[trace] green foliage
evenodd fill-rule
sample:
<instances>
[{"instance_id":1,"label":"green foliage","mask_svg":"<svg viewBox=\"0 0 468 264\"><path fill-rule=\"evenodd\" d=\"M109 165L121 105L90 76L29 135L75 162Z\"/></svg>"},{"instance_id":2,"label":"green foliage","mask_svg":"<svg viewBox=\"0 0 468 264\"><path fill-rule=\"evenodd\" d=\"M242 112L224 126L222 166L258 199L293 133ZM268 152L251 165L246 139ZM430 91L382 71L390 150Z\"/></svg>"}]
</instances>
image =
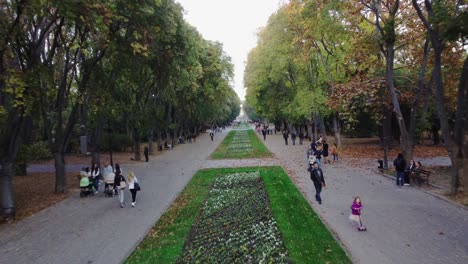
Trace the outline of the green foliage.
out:
<instances>
[{"instance_id":1,"label":"green foliage","mask_svg":"<svg viewBox=\"0 0 468 264\"><path fill-rule=\"evenodd\" d=\"M383 38L384 43L389 44L394 44L396 41L395 24L395 20L393 19L388 19L385 23L383 28L384 36L384 40Z\"/></svg>"},{"instance_id":2,"label":"green foliage","mask_svg":"<svg viewBox=\"0 0 468 264\"><path fill-rule=\"evenodd\" d=\"M133 147L133 139L126 134L114 134L104 133L101 140L101 149L105 151L110 151L108 150L117 151L126 151L130 148Z\"/></svg>"},{"instance_id":3,"label":"green foliage","mask_svg":"<svg viewBox=\"0 0 468 264\"><path fill-rule=\"evenodd\" d=\"M26 150L31 161L32 160L43 160L52 159L53 155L50 149L50 147L47 141L38 141L36 142L35 142L30 145L26 146Z\"/></svg>"}]
</instances>

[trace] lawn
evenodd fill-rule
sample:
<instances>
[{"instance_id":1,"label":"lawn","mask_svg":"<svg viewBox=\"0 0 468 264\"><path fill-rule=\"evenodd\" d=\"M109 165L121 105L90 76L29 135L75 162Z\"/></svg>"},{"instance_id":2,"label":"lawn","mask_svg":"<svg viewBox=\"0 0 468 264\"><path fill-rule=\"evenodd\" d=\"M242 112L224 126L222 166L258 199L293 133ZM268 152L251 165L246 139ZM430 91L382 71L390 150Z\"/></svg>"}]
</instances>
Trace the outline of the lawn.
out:
<instances>
[{"instance_id":1,"label":"lawn","mask_svg":"<svg viewBox=\"0 0 468 264\"><path fill-rule=\"evenodd\" d=\"M249 129L247 130L234 130L229 132L229 133L211 156L212 159L219 159L254 158L269 157L272 155L265 146L255 134L253 130Z\"/></svg>"},{"instance_id":2,"label":"lawn","mask_svg":"<svg viewBox=\"0 0 468 264\"><path fill-rule=\"evenodd\" d=\"M211 169L199 171L167 211L160 219L125 263L212 263L217 261L230 259L229 263L259 263L260 259L267 257L266 262L283 263L351 263L349 258L321 221L281 167L258 167L252 168Z\"/></svg>"}]
</instances>

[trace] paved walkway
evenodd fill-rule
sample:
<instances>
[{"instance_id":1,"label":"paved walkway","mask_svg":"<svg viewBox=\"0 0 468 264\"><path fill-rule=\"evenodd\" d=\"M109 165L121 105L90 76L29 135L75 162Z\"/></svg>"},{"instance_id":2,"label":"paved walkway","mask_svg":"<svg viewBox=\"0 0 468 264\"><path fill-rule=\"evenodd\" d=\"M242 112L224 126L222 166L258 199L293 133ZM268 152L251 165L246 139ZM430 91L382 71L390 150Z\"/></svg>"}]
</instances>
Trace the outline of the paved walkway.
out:
<instances>
[{"instance_id":1,"label":"paved walkway","mask_svg":"<svg viewBox=\"0 0 468 264\"><path fill-rule=\"evenodd\" d=\"M319 206L314 200L315 191L306 167L305 156L307 145L285 146L281 135L269 135L265 143L303 192L315 210L322 218L350 252L355 263L371 264L402 263L408 264L417 263L446 263L457 264L468 263L468 211L411 187L397 188L394 181L376 174L371 168L375 168L376 164L372 163L366 168L353 167L343 163L335 164L327 164L323 166L324 173L328 187L322 192L323 204ZM349 225L348 218L353 197L357 195L361 197L364 205L363 220L369 231L360 233Z\"/></svg>"},{"instance_id":2,"label":"paved walkway","mask_svg":"<svg viewBox=\"0 0 468 264\"><path fill-rule=\"evenodd\" d=\"M124 260L181 191L198 169L203 168L282 165L309 200L313 202L314 192L305 165L305 145L285 146L280 135L267 136L266 144L276 157L267 159L221 160L206 160L227 133L216 134L214 142L210 141L208 135L201 135L199 143L181 145L156 157L148 163L134 165L123 168L124 172L130 169L135 171L142 185L136 208L119 208L117 198L104 198L101 194L96 197L80 199L77 193L72 197L16 224L0 226L0 263L120 263ZM410 187L398 189L391 180L375 174L370 168L357 168L341 163L323 166L328 186L323 193L324 204L310 203L350 252L355 263L409 263L468 263L468 211ZM368 232L358 232L348 224L349 207L355 194L361 196L365 207L363 218ZM126 201L128 206L131 197L126 191Z\"/></svg>"},{"instance_id":3,"label":"paved walkway","mask_svg":"<svg viewBox=\"0 0 468 264\"><path fill-rule=\"evenodd\" d=\"M130 191L125 193L127 208L119 208L118 198L105 198L102 193L97 196L83 199L76 193L71 197L57 204L15 224L0 225L0 263L20 263L51 264L55 263L80 264L97 263L110 264L121 263L133 250L138 243L181 191L196 172L204 165L205 161L223 139L227 132L215 134L214 142L211 142L207 134L201 135L197 143L178 145L174 150L165 152L146 163L137 164L122 168L124 175L130 168L135 172L142 186L142 191L138 193L137 206L133 208L129 206L131 200Z\"/></svg>"}]
</instances>

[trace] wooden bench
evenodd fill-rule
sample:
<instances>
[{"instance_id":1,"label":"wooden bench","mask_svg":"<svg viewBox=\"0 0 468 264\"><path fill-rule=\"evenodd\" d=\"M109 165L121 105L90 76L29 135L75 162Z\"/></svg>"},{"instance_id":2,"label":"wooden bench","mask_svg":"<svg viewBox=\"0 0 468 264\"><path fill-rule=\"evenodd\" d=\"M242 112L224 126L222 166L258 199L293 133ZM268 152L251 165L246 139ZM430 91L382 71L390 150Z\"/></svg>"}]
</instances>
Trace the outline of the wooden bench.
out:
<instances>
[{"instance_id":1,"label":"wooden bench","mask_svg":"<svg viewBox=\"0 0 468 264\"><path fill-rule=\"evenodd\" d=\"M421 185L422 182L426 182L426 183L429 187L429 182L430 176L432 172L430 171L424 170L422 169L418 172L420 173L414 173L412 177L413 179L413 181L417 181L418 185Z\"/></svg>"}]
</instances>

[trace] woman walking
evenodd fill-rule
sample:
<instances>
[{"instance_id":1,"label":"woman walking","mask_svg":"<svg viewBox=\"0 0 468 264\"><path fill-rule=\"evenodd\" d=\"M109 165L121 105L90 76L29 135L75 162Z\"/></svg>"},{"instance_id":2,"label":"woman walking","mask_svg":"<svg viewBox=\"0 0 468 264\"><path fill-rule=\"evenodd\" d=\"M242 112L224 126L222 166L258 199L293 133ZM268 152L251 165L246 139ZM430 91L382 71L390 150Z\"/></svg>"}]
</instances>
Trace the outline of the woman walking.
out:
<instances>
[{"instance_id":1,"label":"woman walking","mask_svg":"<svg viewBox=\"0 0 468 264\"><path fill-rule=\"evenodd\" d=\"M132 204L131 202L132 207L135 207L136 203L136 195L140 188L139 187L138 180L134 173L130 171L128 174L127 178L130 192L131 192L132 198Z\"/></svg>"},{"instance_id":2,"label":"woman walking","mask_svg":"<svg viewBox=\"0 0 468 264\"><path fill-rule=\"evenodd\" d=\"M114 184L115 188L117 188L119 196L120 206L122 208L124 208L124 191L126 187L126 183L125 179L121 173L120 167L119 164L116 164L116 168L115 175Z\"/></svg>"},{"instance_id":3,"label":"woman walking","mask_svg":"<svg viewBox=\"0 0 468 264\"><path fill-rule=\"evenodd\" d=\"M98 192L100 172L98 164L94 163L92 166L90 174L93 181L95 192L96 195Z\"/></svg>"}]
</instances>

